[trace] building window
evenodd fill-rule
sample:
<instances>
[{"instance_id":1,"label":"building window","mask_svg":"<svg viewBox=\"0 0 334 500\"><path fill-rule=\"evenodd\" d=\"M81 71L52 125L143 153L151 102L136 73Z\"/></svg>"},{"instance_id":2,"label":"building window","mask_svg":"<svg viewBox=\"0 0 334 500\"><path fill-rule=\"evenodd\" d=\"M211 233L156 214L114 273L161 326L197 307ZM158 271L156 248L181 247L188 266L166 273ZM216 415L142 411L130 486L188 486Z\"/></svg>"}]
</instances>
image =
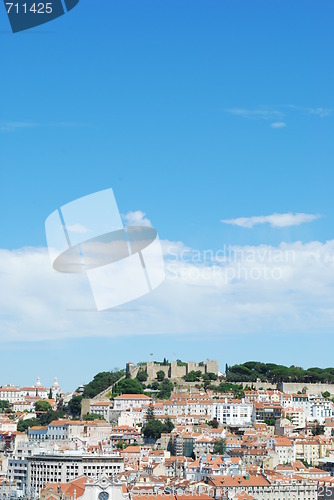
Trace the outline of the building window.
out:
<instances>
[{"instance_id":1,"label":"building window","mask_svg":"<svg viewBox=\"0 0 334 500\"><path fill-rule=\"evenodd\" d=\"M101 492L100 494L99 492L98 499L101 500L109 500L109 494L106 492Z\"/></svg>"}]
</instances>

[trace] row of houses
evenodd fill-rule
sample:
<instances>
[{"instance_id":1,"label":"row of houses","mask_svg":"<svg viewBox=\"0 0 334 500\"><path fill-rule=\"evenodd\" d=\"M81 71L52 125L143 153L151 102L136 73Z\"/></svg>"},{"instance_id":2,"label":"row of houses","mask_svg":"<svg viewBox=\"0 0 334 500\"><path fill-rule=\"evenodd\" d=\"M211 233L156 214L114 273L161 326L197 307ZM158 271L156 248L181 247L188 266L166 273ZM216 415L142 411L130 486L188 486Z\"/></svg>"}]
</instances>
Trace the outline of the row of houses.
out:
<instances>
[{"instance_id":1,"label":"row of houses","mask_svg":"<svg viewBox=\"0 0 334 500\"><path fill-rule=\"evenodd\" d=\"M295 428L305 428L306 421L316 421L323 423L332 416L334 411L333 402L325 398L307 399L304 395L286 398L277 391L273 391L275 398L281 401L254 401L250 395L242 399L235 399L233 395L228 394L223 398L213 394L209 397L201 395L177 396L161 402L157 402L145 394L124 394L115 398L112 402L100 401L92 401L90 405L90 412L103 416L106 420L110 420L112 410L122 413L124 417L131 415L127 421L121 421L132 425L145 422L145 414L149 406L152 406L156 417L175 417L179 423L183 422L196 423L207 420L216 419L220 423L227 426L248 426L255 422L266 422L287 417ZM260 390L259 399L263 399L263 395Z\"/></svg>"}]
</instances>

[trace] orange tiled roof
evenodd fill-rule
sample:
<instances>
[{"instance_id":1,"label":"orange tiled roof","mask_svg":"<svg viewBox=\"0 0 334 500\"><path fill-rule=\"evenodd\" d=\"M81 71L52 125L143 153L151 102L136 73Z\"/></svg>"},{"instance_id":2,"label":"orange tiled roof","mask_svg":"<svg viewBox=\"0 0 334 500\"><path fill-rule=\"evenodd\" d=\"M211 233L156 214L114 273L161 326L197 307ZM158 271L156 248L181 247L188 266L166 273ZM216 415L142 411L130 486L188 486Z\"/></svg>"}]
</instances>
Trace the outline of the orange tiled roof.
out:
<instances>
[{"instance_id":1,"label":"orange tiled roof","mask_svg":"<svg viewBox=\"0 0 334 500\"><path fill-rule=\"evenodd\" d=\"M119 396L117 396L114 398L115 400L126 399L139 399L148 400L152 399L148 396L143 394L123 394Z\"/></svg>"}]
</instances>

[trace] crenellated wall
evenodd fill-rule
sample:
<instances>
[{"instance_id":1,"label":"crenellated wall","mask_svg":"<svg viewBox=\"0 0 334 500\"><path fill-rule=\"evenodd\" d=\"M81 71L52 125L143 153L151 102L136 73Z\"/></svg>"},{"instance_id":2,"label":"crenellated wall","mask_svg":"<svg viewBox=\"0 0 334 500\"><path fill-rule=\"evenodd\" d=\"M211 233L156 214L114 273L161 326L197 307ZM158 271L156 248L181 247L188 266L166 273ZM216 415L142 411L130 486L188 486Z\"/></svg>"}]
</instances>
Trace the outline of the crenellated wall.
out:
<instances>
[{"instance_id":1,"label":"crenellated wall","mask_svg":"<svg viewBox=\"0 0 334 500\"><path fill-rule=\"evenodd\" d=\"M148 376L148 379L152 380L156 379L158 371L162 371L165 373L165 377L171 379L180 379L192 371L200 371L202 374L211 372L218 375L219 367L219 362L216 360L207 360L203 362L198 362L190 361L185 365L179 366L177 362L173 361L166 365L155 363L151 361L142 366L141 369L145 370ZM126 367L126 372L130 374L131 378L135 378L138 372L139 368L138 366L131 363L128 363Z\"/></svg>"}]
</instances>

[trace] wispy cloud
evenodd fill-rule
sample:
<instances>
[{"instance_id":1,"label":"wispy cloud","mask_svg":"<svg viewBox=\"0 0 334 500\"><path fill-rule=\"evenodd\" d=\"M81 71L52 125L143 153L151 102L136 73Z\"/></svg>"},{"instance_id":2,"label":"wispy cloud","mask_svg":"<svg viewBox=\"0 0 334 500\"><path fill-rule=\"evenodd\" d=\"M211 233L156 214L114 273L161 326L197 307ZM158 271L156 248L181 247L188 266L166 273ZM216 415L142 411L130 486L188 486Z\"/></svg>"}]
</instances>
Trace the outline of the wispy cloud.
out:
<instances>
[{"instance_id":1,"label":"wispy cloud","mask_svg":"<svg viewBox=\"0 0 334 500\"><path fill-rule=\"evenodd\" d=\"M31 122L17 121L8 121L4 122L0 122L0 132L14 132L19 130L33 128L37 126L37 124Z\"/></svg>"},{"instance_id":2,"label":"wispy cloud","mask_svg":"<svg viewBox=\"0 0 334 500\"><path fill-rule=\"evenodd\" d=\"M319 107L321 108L311 108L310 111L311 114L314 114L322 118L330 116L333 112L333 109L329 109L323 108Z\"/></svg>"},{"instance_id":3,"label":"wispy cloud","mask_svg":"<svg viewBox=\"0 0 334 500\"><path fill-rule=\"evenodd\" d=\"M253 120L265 120L274 122L270 126L273 128L284 128L287 124L285 120L293 114L308 115L312 115L321 119L330 117L334 112L334 108L330 107L324 107L320 106L316 107L306 106L298 106L290 104L286 105L259 106L255 108L238 107L225 109L226 113L243 118Z\"/></svg>"},{"instance_id":4,"label":"wispy cloud","mask_svg":"<svg viewBox=\"0 0 334 500\"><path fill-rule=\"evenodd\" d=\"M322 107L306 107L291 105L287 106L287 107L298 112L305 114L314 115L320 118L326 118L332 115L334 111L334 108L326 107L328 108Z\"/></svg>"},{"instance_id":5,"label":"wispy cloud","mask_svg":"<svg viewBox=\"0 0 334 500\"><path fill-rule=\"evenodd\" d=\"M320 218L320 214L292 213L290 212L281 214L275 213L270 215L264 216L241 217L232 219L225 219L221 220L222 223L247 228L251 228L257 225L264 224L268 224L274 228L279 228L292 226L296 226L314 221Z\"/></svg>"},{"instance_id":6,"label":"wispy cloud","mask_svg":"<svg viewBox=\"0 0 334 500\"><path fill-rule=\"evenodd\" d=\"M226 110L227 113L249 119L256 119L269 120L278 119L283 117L283 113L279 110L268 107L261 107L256 109L240 108L231 108Z\"/></svg>"},{"instance_id":7,"label":"wispy cloud","mask_svg":"<svg viewBox=\"0 0 334 500\"><path fill-rule=\"evenodd\" d=\"M286 127L287 124L285 122L281 121L279 121L271 123L270 127L276 129L278 129Z\"/></svg>"},{"instance_id":8,"label":"wispy cloud","mask_svg":"<svg viewBox=\"0 0 334 500\"><path fill-rule=\"evenodd\" d=\"M85 124L78 122L67 121L62 122L44 123L24 121L2 121L0 124L0 133L4 133L17 132L29 129L38 128L72 128L81 127Z\"/></svg>"}]
</instances>

